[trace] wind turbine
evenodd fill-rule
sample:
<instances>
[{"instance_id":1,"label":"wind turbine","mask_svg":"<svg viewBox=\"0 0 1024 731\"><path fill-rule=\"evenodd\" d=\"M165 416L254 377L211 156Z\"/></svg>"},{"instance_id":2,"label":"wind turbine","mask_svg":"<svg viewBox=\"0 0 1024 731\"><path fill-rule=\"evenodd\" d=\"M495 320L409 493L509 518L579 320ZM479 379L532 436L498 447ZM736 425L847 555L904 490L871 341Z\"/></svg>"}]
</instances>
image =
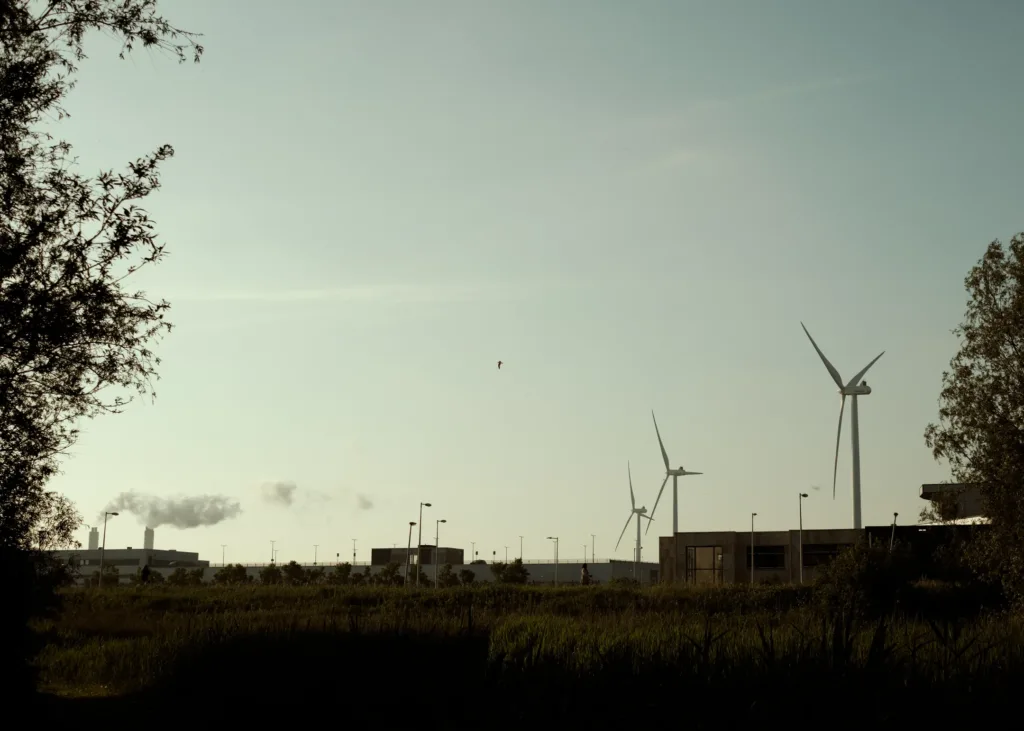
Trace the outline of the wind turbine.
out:
<instances>
[{"instance_id":1,"label":"wind turbine","mask_svg":"<svg viewBox=\"0 0 1024 731\"><path fill-rule=\"evenodd\" d=\"M617 550L633 516L636 515L636 544L634 554L634 578L637 577L638 566L637 565L640 559L641 551L641 536L640 519L644 518L651 522L653 518L647 515L646 507L637 508L635 504L635 498L631 478L631 469L627 461L631 502L631 513L627 520L616 544L615 550Z\"/></svg>"},{"instance_id":2,"label":"wind turbine","mask_svg":"<svg viewBox=\"0 0 1024 731\"><path fill-rule=\"evenodd\" d=\"M846 398L851 397L852 482L853 514L854 530L862 528L861 508L860 459L858 405L858 396L866 396L873 392L866 382L861 380L873 364L884 355L885 350L877 356L844 385L839 373L823 354L802 322L801 326L838 388L841 398L834 463L833 498L835 498L838 458L843 416Z\"/></svg>"},{"instance_id":3,"label":"wind turbine","mask_svg":"<svg viewBox=\"0 0 1024 731\"><path fill-rule=\"evenodd\" d=\"M652 518L659 502L660 498L670 476L673 478L673 489L672 493L673 499L673 536L678 532L678 477L683 476L700 475L703 473L697 472L691 472L686 470L681 466L676 469L671 469L668 455L662 441L653 410L652 415L666 471L666 475L658 494L657 498L651 513ZM650 526L650 522L647 529L649 532Z\"/></svg>"}]
</instances>

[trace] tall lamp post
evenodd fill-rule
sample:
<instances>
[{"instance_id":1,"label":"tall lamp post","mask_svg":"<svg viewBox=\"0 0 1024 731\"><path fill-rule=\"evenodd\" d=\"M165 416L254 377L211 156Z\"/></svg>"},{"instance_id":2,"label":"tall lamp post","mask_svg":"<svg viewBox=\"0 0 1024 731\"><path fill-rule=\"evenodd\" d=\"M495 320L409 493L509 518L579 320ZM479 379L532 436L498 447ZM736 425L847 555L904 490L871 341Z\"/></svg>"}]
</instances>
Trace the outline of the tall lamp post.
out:
<instances>
[{"instance_id":1,"label":"tall lamp post","mask_svg":"<svg viewBox=\"0 0 1024 731\"><path fill-rule=\"evenodd\" d=\"M547 540L552 540L554 544L554 586L557 586L558 553L559 538L549 536Z\"/></svg>"},{"instance_id":2,"label":"tall lamp post","mask_svg":"<svg viewBox=\"0 0 1024 731\"><path fill-rule=\"evenodd\" d=\"M274 563L275 552L274 548L276 541L274 540L270 540L271 546L271 563Z\"/></svg>"},{"instance_id":3,"label":"tall lamp post","mask_svg":"<svg viewBox=\"0 0 1024 731\"><path fill-rule=\"evenodd\" d=\"M434 554L433 558L434 568L434 588L438 589L438 567L439 545L439 525L442 523L446 523L446 519L438 519L436 522Z\"/></svg>"},{"instance_id":4,"label":"tall lamp post","mask_svg":"<svg viewBox=\"0 0 1024 731\"><path fill-rule=\"evenodd\" d=\"M225 564L225 558L226 544L221 544L222 552L222 568Z\"/></svg>"},{"instance_id":5,"label":"tall lamp post","mask_svg":"<svg viewBox=\"0 0 1024 731\"><path fill-rule=\"evenodd\" d=\"M595 562L595 554L594 549L596 537L595 534L591 534L592 541L591 548L591 563Z\"/></svg>"},{"instance_id":6,"label":"tall lamp post","mask_svg":"<svg viewBox=\"0 0 1024 731\"><path fill-rule=\"evenodd\" d=\"M898 512L894 512L894 517L892 525L890 541L889 552L891 554L893 549L895 532L896 522L898 516Z\"/></svg>"},{"instance_id":7,"label":"tall lamp post","mask_svg":"<svg viewBox=\"0 0 1024 731\"><path fill-rule=\"evenodd\" d=\"M353 555L352 562L353 570L355 566L357 554L356 549L357 539L353 538L352 540L353 544Z\"/></svg>"},{"instance_id":8,"label":"tall lamp post","mask_svg":"<svg viewBox=\"0 0 1024 731\"><path fill-rule=\"evenodd\" d=\"M521 561L523 558L523 536L519 535L520 541L520 553L519 557Z\"/></svg>"},{"instance_id":9,"label":"tall lamp post","mask_svg":"<svg viewBox=\"0 0 1024 731\"><path fill-rule=\"evenodd\" d=\"M313 565L315 566L317 565L318 551L318 544L314 544L314 560Z\"/></svg>"},{"instance_id":10,"label":"tall lamp post","mask_svg":"<svg viewBox=\"0 0 1024 731\"><path fill-rule=\"evenodd\" d=\"M417 525L415 521L410 521L409 524L406 561L405 572L405 584L408 588L409 582L409 569L411 557L411 532L413 526Z\"/></svg>"},{"instance_id":11,"label":"tall lamp post","mask_svg":"<svg viewBox=\"0 0 1024 731\"><path fill-rule=\"evenodd\" d=\"M804 570L803 551L802 528L802 500L808 497L808 493L799 493L798 501L799 511L799 550L798 554L799 566L799 583L804 584Z\"/></svg>"},{"instance_id":12,"label":"tall lamp post","mask_svg":"<svg viewBox=\"0 0 1024 731\"><path fill-rule=\"evenodd\" d=\"M754 582L755 553L754 550L755 535L754 530L754 520L758 513L755 512L751 514L751 532L750 551L751 567L750 582L752 586Z\"/></svg>"},{"instance_id":13,"label":"tall lamp post","mask_svg":"<svg viewBox=\"0 0 1024 731\"><path fill-rule=\"evenodd\" d=\"M119 512L104 512L104 520L103 537L101 549L100 570L98 587L102 587L103 573L105 561L105 548L106 528L108 516L118 516Z\"/></svg>"},{"instance_id":14,"label":"tall lamp post","mask_svg":"<svg viewBox=\"0 0 1024 731\"><path fill-rule=\"evenodd\" d=\"M419 513L418 546L416 567L417 565L415 586L419 587L419 580L420 568L422 557L422 537L423 507L432 507L430 502L420 502Z\"/></svg>"}]
</instances>

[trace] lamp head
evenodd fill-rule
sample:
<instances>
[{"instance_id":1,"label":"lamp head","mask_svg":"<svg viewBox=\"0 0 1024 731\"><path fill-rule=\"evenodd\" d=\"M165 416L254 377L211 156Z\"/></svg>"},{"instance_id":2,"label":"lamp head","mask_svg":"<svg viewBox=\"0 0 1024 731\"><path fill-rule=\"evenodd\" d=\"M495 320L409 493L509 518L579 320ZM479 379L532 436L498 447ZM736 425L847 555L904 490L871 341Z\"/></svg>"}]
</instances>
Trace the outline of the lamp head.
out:
<instances>
[{"instance_id":1,"label":"lamp head","mask_svg":"<svg viewBox=\"0 0 1024 731\"><path fill-rule=\"evenodd\" d=\"M410 521L409 524L411 526L415 526L416 524L416 522L414 521Z\"/></svg>"},{"instance_id":2,"label":"lamp head","mask_svg":"<svg viewBox=\"0 0 1024 731\"><path fill-rule=\"evenodd\" d=\"M428 507L432 507L431 503L427 502L421 503L422 506Z\"/></svg>"},{"instance_id":3,"label":"lamp head","mask_svg":"<svg viewBox=\"0 0 1024 731\"><path fill-rule=\"evenodd\" d=\"M117 516L120 514L117 512L107 512L106 514L110 516Z\"/></svg>"},{"instance_id":4,"label":"lamp head","mask_svg":"<svg viewBox=\"0 0 1024 731\"><path fill-rule=\"evenodd\" d=\"M446 521L445 519L441 519L437 522L442 523L446 523Z\"/></svg>"},{"instance_id":5,"label":"lamp head","mask_svg":"<svg viewBox=\"0 0 1024 731\"><path fill-rule=\"evenodd\" d=\"M800 497L803 498L807 498L808 496L808 494L806 493L800 493Z\"/></svg>"}]
</instances>

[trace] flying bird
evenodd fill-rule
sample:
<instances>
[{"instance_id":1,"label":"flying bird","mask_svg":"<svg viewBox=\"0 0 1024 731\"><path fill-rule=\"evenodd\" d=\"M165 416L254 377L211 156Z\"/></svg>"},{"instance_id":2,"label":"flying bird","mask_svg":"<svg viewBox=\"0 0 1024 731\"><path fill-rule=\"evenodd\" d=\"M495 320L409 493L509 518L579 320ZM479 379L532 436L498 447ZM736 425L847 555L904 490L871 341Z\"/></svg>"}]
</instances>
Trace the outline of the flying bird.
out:
<instances>
[{"instance_id":1,"label":"flying bird","mask_svg":"<svg viewBox=\"0 0 1024 731\"><path fill-rule=\"evenodd\" d=\"M499 360L497 363L497 366L500 371L503 361Z\"/></svg>"}]
</instances>

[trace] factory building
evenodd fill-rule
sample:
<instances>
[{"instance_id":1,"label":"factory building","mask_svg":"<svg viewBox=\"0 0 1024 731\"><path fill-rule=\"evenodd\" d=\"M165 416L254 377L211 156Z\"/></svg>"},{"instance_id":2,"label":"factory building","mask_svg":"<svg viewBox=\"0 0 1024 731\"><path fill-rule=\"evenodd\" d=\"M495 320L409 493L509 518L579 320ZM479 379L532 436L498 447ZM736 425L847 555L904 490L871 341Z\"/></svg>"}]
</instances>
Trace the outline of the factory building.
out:
<instances>
[{"instance_id":1,"label":"factory building","mask_svg":"<svg viewBox=\"0 0 1024 731\"><path fill-rule=\"evenodd\" d=\"M464 549L448 547L439 547L425 544L418 547L413 547L408 550L404 548L371 548L371 566L384 566L394 563L404 567L408 555L411 564L417 563L417 552L419 556L418 564L426 566L436 563L440 565L450 564L454 566L463 564L464 558Z\"/></svg>"},{"instance_id":2,"label":"factory building","mask_svg":"<svg viewBox=\"0 0 1024 731\"><path fill-rule=\"evenodd\" d=\"M117 567L121 582L125 582L144 566L150 566L151 570L163 569L169 574L177 568L207 568L210 562L199 559L198 553L154 548L154 530L146 527L143 538L143 548L107 548L104 552L98 545L97 529L93 528L90 532L88 549L51 551L51 555L64 562L74 564L82 578L99 572L102 559L104 567Z\"/></svg>"},{"instance_id":3,"label":"factory building","mask_svg":"<svg viewBox=\"0 0 1024 731\"><path fill-rule=\"evenodd\" d=\"M820 569L843 550L861 541L874 545L889 545L890 541L899 541L921 555L931 555L951 525L889 525L852 529L800 530L751 532L745 531L680 533L659 539L659 554L662 580L666 582L694 584L759 583L800 583L802 570L804 583L813 581ZM983 522L983 503L977 486L952 484L926 484L921 486L921 497L934 503L950 495L955 495L957 522Z\"/></svg>"}]
</instances>

